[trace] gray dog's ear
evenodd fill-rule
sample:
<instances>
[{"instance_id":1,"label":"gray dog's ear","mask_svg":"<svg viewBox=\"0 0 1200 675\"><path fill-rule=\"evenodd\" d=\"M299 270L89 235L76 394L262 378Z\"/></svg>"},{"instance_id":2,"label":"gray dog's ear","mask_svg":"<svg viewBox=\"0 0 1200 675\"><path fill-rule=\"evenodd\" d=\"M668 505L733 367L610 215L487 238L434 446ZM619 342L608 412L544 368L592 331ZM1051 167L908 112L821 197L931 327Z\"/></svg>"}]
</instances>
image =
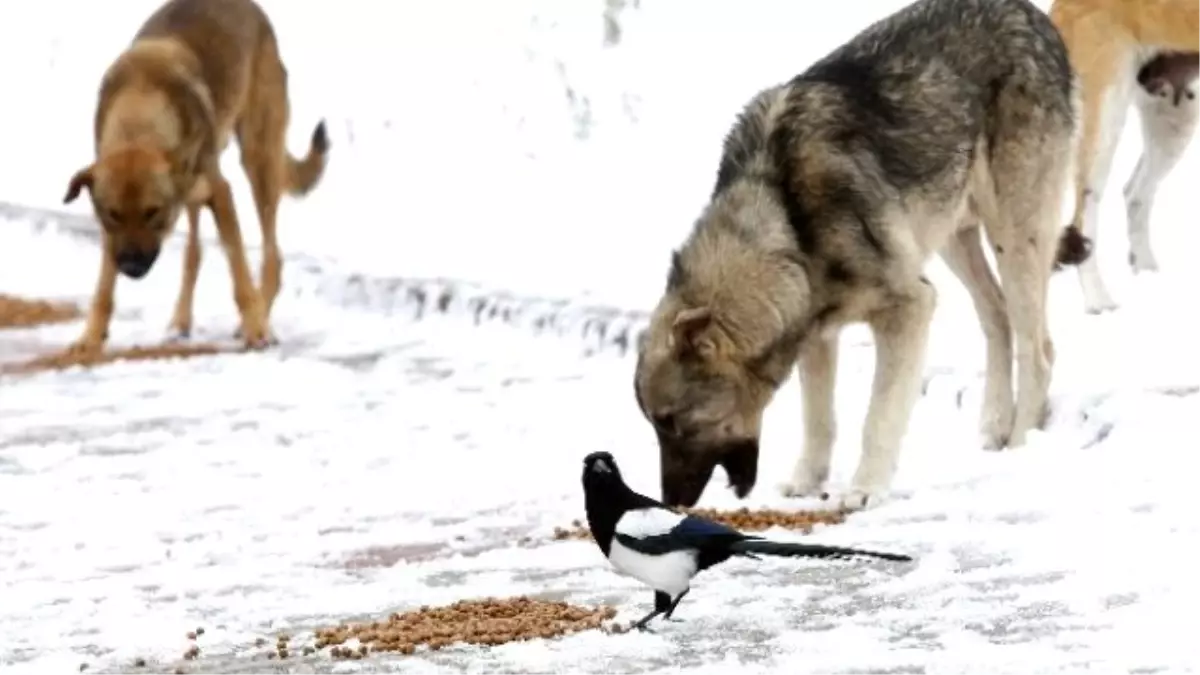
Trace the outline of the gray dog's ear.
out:
<instances>
[{"instance_id":1,"label":"gray dog's ear","mask_svg":"<svg viewBox=\"0 0 1200 675\"><path fill-rule=\"evenodd\" d=\"M94 182L93 173L93 166L89 165L75 173L70 180L67 191L62 202L65 204L73 202L85 187L91 191Z\"/></svg>"},{"instance_id":2,"label":"gray dog's ear","mask_svg":"<svg viewBox=\"0 0 1200 675\"><path fill-rule=\"evenodd\" d=\"M682 310L677 314L672 324L672 346L679 353L691 353L708 354L714 347L712 342L705 334L706 329L712 325L712 313L709 307L698 307Z\"/></svg>"}]
</instances>

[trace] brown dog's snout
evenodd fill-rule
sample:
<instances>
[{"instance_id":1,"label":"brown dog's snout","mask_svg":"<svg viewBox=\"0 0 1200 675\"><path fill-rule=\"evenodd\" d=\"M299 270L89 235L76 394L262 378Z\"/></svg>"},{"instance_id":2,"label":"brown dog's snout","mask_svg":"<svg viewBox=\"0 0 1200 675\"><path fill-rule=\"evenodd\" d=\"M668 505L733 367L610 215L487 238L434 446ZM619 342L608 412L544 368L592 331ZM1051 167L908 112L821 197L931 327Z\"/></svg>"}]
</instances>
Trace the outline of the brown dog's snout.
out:
<instances>
[{"instance_id":1,"label":"brown dog's snout","mask_svg":"<svg viewBox=\"0 0 1200 675\"><path fill-rule=\"evenodd\" d=\"M118 270L124 275L132 279L139 279L146 275L153 265L160 251L156 249L147 251L139 249L124 249L117 254L115 260Z\"/></svg>"}]
</instances>

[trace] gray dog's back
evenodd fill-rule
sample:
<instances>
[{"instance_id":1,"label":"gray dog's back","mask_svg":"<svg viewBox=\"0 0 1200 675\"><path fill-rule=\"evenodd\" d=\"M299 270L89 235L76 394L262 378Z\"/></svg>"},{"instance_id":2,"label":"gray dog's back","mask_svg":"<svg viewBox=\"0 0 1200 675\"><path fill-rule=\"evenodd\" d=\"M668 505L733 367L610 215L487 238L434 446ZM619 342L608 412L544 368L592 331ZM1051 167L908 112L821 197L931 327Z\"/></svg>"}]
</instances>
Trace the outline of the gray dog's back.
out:
<instances>
[{"instance_id":1,"label":"gray dog's back","mask_svg":"<svg viewBox=\"0 0 1200 675\"><path fill-rule=\"evenodd\" d=\"M853 169L831 170L828 162L820 169L823 186L805 185L833 199L823 200L823 208L838 204L867 215L880 199L893 200L920 194L922 199L949 199L962 192L970 166L981 148L992 162L1039 142L1039 135L1055 140L1072 136L1075 124L1075 81L1064 44L1046 14L1025 0L921 0L870 26L786 84L763 91L746 107L727 137L713 197L742 177L762 178L779 185L801 248L812 251L818 236L807 227L813 217L793 184L809 172L804 157L839 155L853 163ZM868 226L863 232L872 246L878 246Z\"/></svg>"}]
</instances>

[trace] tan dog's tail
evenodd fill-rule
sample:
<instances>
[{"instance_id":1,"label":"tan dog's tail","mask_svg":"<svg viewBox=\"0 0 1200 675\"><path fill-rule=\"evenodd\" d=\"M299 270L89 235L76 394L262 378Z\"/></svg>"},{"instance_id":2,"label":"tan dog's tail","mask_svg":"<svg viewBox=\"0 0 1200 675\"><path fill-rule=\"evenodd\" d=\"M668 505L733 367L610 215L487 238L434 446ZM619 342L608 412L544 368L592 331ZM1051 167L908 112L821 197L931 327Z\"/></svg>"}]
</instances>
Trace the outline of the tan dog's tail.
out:
<instances>
[{"instance_id":1,"label":"tan dog's tail","mask_svg":"<svg viewBox=\"0 0 1200 675\"><path fill-rule=\"evenodd\" d=\"M1080 265L1090 257L1092 250L1092 241L1082 233L1078 226L1071 224L1064 229L1059 239L1055 262L1055 270L1059 269L1063 266L1070 265Z\"/></svg>"},{"instance_id":2,"label":"tan dog's tail","mask_svg":"<svg viewBox=\"0 0 1200 675\"><path fill-rule=\"evenodd\" d=\"M319 182L324 172L327 161L329 142L325 122L321 121L314 130L311 139L309 151L303 159L297 159L289 154L287 158L287 190L292 196L301 197L310 192Z\"/></svg>"}]
</instances>

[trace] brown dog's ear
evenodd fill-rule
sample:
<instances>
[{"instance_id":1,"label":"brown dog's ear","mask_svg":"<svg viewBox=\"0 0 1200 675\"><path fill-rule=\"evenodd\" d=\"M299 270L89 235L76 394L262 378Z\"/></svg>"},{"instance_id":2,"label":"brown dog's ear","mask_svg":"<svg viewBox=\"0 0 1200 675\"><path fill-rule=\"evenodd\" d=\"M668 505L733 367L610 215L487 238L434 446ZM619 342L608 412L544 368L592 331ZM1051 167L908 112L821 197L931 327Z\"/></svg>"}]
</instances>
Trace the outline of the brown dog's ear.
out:
<instances>
[{"instance_id":1,"label":"brown dog's ear","mask_svg":"<svg viewBox=\"0 0 1200 675\"><path fill-rule=\"evenodd\" d=\"M710 340L704 337L704 331L712 324L712 314L711 309L704 307L681 310L676 316L672 325L673 347L681 353L697 353L704 354L710 352L714 346Z\"/></svg>"},{"instance_id":2,"label":"brown dog's ear","mask_svg":"<svg viewBox=\"0 0 1200 675\"><path fill-rule=\"evenodd\" d=\"M70 180L68 188L63 200L64 204L73 202L79 195L85 186L90 191L93 185L93 167L90 165L75 173Z\"/></svg>"}]
</instances>

